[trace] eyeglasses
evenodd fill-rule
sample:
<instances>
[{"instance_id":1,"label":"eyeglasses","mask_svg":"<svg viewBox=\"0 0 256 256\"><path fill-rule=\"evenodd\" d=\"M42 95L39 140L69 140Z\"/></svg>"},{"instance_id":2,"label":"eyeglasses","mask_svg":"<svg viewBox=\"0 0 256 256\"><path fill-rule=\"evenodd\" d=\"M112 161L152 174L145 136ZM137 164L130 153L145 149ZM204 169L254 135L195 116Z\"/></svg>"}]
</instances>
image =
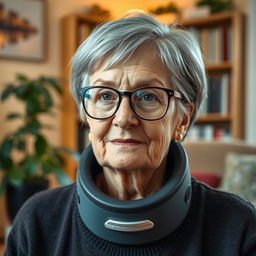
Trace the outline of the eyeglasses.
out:
<instances>
[{"instance_id":1,"label":"eyeglasses","mask_svg":"<svg viewBox=\"0 0 256 256\"><path fill-rule=\"evenodd\" d=\"M115 89L104 86L88 86L79 89L78 93L81 98L84 110L88 116L94 119L102 120L107 119L113 116L118 110L121 103L123 97L127 96L129 99L130 106L134 113L141 119L151 121L160 119L164 117L168 110L171 97L174 97L183 100L182 95L178 92L174 90L165 88L157 87L147 87L139 88L133 91L119 91Z\"/></svg>"}]
</instances>

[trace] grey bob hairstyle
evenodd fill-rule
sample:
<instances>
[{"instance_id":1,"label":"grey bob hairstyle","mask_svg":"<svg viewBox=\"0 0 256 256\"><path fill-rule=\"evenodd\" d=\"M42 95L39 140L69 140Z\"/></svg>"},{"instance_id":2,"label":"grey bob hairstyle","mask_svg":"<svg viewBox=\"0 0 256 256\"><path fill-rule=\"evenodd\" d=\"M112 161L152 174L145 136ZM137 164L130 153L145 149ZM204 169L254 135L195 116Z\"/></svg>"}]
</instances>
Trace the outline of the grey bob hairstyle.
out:
<instances>
[{"instance_id":1,"label":"grey bob hairstyle","mask_svg":"<svg viewBox=\"0 0 256 256\"><path fill-rule=\"evenodd\" d=\"M107 69L114 65L131 58L136 49L144 45L150 44L153 48L152 54L157 54L167 66L172 84L173 88L181 93L186 102L194 104L194 112L191 118L190 125L194 122L199 108L206 93L206 77L204 64L200 48L197 42L190 32L178 28L174 25L170 26L159 24L154 18L149 15L143 14L135 14L135 15L124 17L120 19L104 23L96 28L81 45L76 52L72 60L71 81L71 89L73 96L77 103L79 108L82 110L78 93L78 88L89 85L89 78L96 63L110 56L105 68ZM186 103L180 101L181 112L187 111ZM85 115L81 113L82 120Z\"/></svg>"}]
</instances>

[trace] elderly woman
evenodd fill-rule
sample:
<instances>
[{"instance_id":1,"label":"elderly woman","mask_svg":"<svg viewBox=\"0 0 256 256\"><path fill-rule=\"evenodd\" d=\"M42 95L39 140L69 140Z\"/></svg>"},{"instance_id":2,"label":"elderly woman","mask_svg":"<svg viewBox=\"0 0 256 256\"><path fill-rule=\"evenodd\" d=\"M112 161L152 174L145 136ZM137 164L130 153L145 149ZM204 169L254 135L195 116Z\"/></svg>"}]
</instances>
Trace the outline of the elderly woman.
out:
<instances>
[{"instance_id":1,"label":"elderly woman","mask_svg":"<svg viewBox=\"0 0 256 256\"><path fill-rule=\"evenodd\" d=\"M190 256L221 255L256 255L256 213L253 206L234 195L218 191L198 182L190 177L186 153L180 143L193 123L206 92L206 78L204 65L199 46L188 32L165 25L161 25L150 16L140 14L105 23L96 29L78 49L72 61L72 92L79 108L82 120L88 123L90 130L89 138L92 144L82 154L79 164L76 184L41 193L29 200L22 209L16 219L8 239L6 255L117 255L186 255Z\"/></svg>"}]
</instances>

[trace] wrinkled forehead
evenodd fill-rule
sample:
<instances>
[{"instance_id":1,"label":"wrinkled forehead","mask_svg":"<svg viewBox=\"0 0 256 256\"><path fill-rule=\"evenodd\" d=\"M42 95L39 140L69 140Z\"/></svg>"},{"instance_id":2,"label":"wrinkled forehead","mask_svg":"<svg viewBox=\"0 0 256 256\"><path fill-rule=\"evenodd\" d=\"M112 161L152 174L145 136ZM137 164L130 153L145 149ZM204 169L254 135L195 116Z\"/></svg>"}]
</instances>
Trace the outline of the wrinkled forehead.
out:
<instances>
[{"instance_id":1,"label":"wrinkled forehead","mask_svg":"<svg viewBox=\"0 0 256 256\"><path fill-rule=\"evenodd\" d=\"M166 65L162 61L158 55L154 53L154 49L148 46L139 48L126 58L122 59L115 63L111 62L113 56L110 55L104 58L100 59L96 64L92 72L89 77L89 83L92 84L96 83L96 81L103 81L117 85L127 86L128 85L134 87L149 85L161 86L168 88L172 88L171 76L169 71Z\"/></svg>"},{"instance_id":2,"label":"wrinkled forehead","mask_svg":"<svg viewBox=\"0 0 256 256\"><path fill-rule=\"evenodd\" d=\"M157 48L154 45L150 44L144 44L139 47L135 50L131 52L127 52L125 55L125 52L119 52L113 51L108 53L97 60L93 66L91 74L100 70L107 70L116 66L125 65L140 65L143 63L147 63L148 66L152 65L152 68L156 68L158 67L163 68L165 69L167 73L169 73L166 65L162 59L161 58Z\"/></svg>"}]
</instances>

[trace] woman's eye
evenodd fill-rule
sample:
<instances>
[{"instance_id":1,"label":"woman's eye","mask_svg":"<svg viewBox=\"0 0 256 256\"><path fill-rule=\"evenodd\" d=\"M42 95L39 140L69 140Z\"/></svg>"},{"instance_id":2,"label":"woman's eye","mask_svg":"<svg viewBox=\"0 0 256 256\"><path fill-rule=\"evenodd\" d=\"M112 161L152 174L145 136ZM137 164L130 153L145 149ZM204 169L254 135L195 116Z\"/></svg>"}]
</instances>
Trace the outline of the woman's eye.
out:
<instances>
[{"instance_id":1,"label":"woman's eye","mask_svg":"<svg viewBox=\"0 0 256 256\"><path fill-rule=\"evenodd\" d=\"M114 92L110 91L101 91L98 95L98 100L106 102L112 102L117 100L117 97Z\"/></svg>"},{"instance_id":2,"label":"woman's eye","mask_svg":"<svg viewBox=\"0 0 256 256\"><path fill-rule=\"evenodd\" d=\"M107 100L111 100L112 99L112 95L109 93L103 93L102 95L101 93L100 99Z\"/></svg>"},{"instance_id":3,"label":"woman's eye","mask_svg":"<svg viewBox=\"0 0 256 256\"><path fill-rule=\"evenodd\" d=\"M154 94L150 94L148 93L144 95L143 95L142 99L145 101L156 101L157 99L157 98Z\"/></svg>"},{"instance_id":4,"label":"woman's eye","mask_svg":"<svg viewBox=\"0 0 256 256\"><path fill-rule=\"evenodd\" d=\"M159 98L157 94L149 90L137 90L134 95L137 99L137 101L141 101L149 103L158 102L159 100Z\"/></svg>"},{"instance_id":5,"label":"woman's eye","mask_svg":"<svg viewBox=\"0 0 256 256\"><path fill-rule=\"evenodd\" d=\"M149 92L145 92L143 93L138 93L136 94L138 102L139 101L144 102L144 104L147 103L152 103L150 104L154 103L159 102L159 98L156 94Z\"/></svg>"}]
</instances>

